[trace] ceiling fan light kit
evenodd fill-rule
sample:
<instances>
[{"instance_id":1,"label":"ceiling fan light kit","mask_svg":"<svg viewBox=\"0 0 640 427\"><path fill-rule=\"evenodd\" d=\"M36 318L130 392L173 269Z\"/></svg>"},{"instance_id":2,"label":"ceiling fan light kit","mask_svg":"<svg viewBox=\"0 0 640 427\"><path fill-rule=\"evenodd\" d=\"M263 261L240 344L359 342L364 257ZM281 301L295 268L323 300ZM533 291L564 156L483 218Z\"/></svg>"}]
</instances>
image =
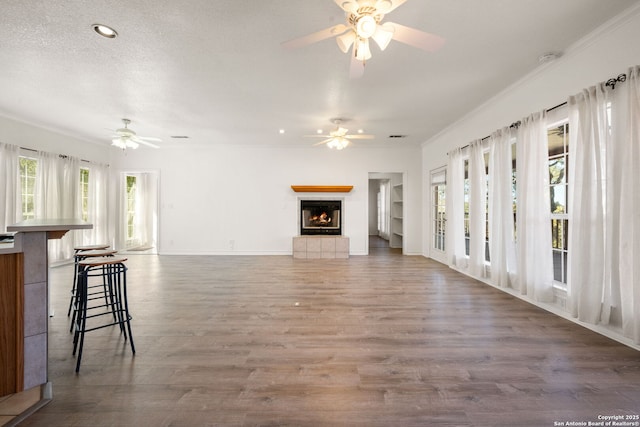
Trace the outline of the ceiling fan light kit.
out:
<instances>
[{"instance_id":1,"label":"ceiling fan light kit","mask_svg":"<svg viewBox=\"0 0 640 427\"><path fill-rule=\"evenodd\" d=\"M354 48L354 54L355 58L359 61L364 62L372 57L371 51L370 51L368 39L358 39L358 40Z\"/></svg>"},{"instance_id":2,"label":"ceiling fan light kit","mask_svg":"<svg viewBox=\"0 0 640 427\"><path fill-rule=\"evenodd\" d=\"M112 137L112 145L124 150L129 149L137 149L140 144L155 148L160 148L156 145L148 141L161 141L159 138L138 136L132 129L128 128L128 126L131 122L131 120L124 118L122 120L124 127L115 130L115 134Z\"/></svg>"},{"instance_id":3,"label":"ceiling fan light kit","mask_svg":"<svg viewBox=\"0 0 640 427\"><path fill-rule=\"evenodd\" d=\"M132 149L136 149L140 146L137 143L127 138L123 137L119 138L114 138L112 141L112 145L117 147L123 150L125 150L128 148Z\"/></svg>"},{"instance_id":4,"label":"ceiling fan light kit","mask_svg":"<svg viewBox=\"0 0 640 427\"><path fill-rule=\"evenodd\" d=\"M339 49L344 53L348 53L351 49L350 78L357 78L363 75L365 62L372 58L369 39L373 40L383 52L393 40L430 52L434 52L442 47L445 41L442 37L391 22L382 22L386 15L405 3L408 0L333 0L345 12L346 24L339 24L283 43L282 46L289 49L298 48L330 38L334 36ZM374 135L347 135L348 130L340 127L341 119L332 119L337 128L328 135L306 135L310 137L321 137L326 139L314 145L326 144L331 149L342 150L348 146L351 139L373 139Z\"/></svg>"},{"instance_id":5,"label":"ceiling fan light kit","mask_svg":"<svg viewBox=\"0 0 640 427\"><path fill-rule=\"evenodd\" d=\"M336 129L332 131L327 135L317 134L319 135L306 135L306 137L319 138L326 138L313 145L320 145L325 144L329 149L341 150L350 145L351 139L373 139L374 135L368 135L362 134L361 130L359 130L357 135L348 134L348 129L339 126L347 119L336 118L331 120L331 122L336 125Z\"/></svg>"},{"instance_id":6,"label":"ceiling fan light kit","mask_svg":"<svg viewBox=\"0 0 640 427\"><path fill-rule=\"evenodd\" d=\"M369 40L373 39L380 49L384 51L392 39L405 44L430 52L438 50L444 44L444 38L415 29L391 22L381 22L386 15L406 2L408 0L333 0L346 14L346 25L341 24L283 43L284 48L297 48L321 41L334 36L339 49L345 54L352 50L352 64L350 68L350 74L352 78L360 77L363 73L363 64L372 57ZM354 61L361 64L355 66Z\"/></svg>"},{"instance_id":7,"label":"ceiling fan light kit","mask_svg":"<svg viewBox=\"0 0 640 427\"><path fill-rule=\"evenodd\" d=\"M349 140L343 137L336 137L327 142L327 146L331 149L341 150L345 148L349 145Z\"/></svg>"}]
</instances>

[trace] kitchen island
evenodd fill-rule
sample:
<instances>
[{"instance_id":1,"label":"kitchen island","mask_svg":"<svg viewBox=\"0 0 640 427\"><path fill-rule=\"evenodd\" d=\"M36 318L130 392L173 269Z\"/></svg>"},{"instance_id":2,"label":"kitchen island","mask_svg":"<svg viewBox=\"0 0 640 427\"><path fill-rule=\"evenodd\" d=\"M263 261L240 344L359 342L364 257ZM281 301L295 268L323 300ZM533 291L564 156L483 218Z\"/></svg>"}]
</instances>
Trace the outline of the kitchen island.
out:
<instances>
[{"instance_id":1,"label":"kitchen island","mask_svg":"<svg viewBox=\"0 0 640 427\"><path fill-rule=\"evenodd\" d=\"M0 397L23 392L37 387L41 388L41 402L45 403L51 399L51 385L48 380L48 317L49 313L48 294L48 240L62 238L69 230L84 229L91 229L93 225L78 219L30 219L7 227L7 232L14 232L13 239L5 239L0 247Z\"/></svg>"}]
</instances>

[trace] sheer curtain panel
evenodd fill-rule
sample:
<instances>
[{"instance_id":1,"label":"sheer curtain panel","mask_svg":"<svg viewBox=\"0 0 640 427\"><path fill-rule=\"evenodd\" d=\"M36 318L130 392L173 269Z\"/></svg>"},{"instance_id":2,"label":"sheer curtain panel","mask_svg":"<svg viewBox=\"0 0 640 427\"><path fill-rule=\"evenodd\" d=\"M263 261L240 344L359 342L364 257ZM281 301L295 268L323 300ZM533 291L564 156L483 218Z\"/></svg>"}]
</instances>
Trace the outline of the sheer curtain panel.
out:
<instances>
[{"instance_id":1,"label":"sheer curtain panel","mask_svg":"<svg viewBox=\"0 0 640 427\"><path fill-rule=\"evenodd\" d=\"M19 147L12 145L0 142L0 232L6 232L6 226L11 225L22 219L21 211L19 171L18 165L19 161Z\"/></svg>"},{"instance_id":2,"label":"sheer curtain panel","mask_svg":"<svg viewBox=\"0 0 640 427\"><path fill-rule=\"evenodd\" d=\"M36 174L35 205L35 218L80 218L81 212L79 196L80 178L79 159L45 152L38 152L38 166ZM57 239L49 241L49 261L54 262L71 259L73 255L73 248L75 241L75 232L69 232L61 239Z\"/></svg>"},{"instance_id":3,"label":"sheer curtain panel","mask_svg":"<svg viewBox=\"0 0 640 427\"><path fill-rule=\"evenodd\" d=\"M631 339L636 343L640 343L640 262L640 196L640 67L636 66L628 71L626 87L621 86L616 89L627 93L626 105L627 113L627 119L622 130L622 138L616 138L616 142L620 144L621 156L615 156L621 160L620 171L621 195L619 209L616 216L620 219L619 236L619 251L620 255L619 270L619 279L623 335Z\"/></svg>"},{"instance_id":4,"label":"sheer curtain panel","mask_svg":"<svg viewBox=\"0 0 640 427\"><path fill-rule=\"evenodd\" d=\"M449 158L447 170L448 176L446 205L447 219L445 238L449 265L453 267L462 268L467 268L467 259L465 251L464 218L464 160L462 149L458 148L448 153Z\"/></svg>"},{"instance_id":5,"label":"sheer curtain panel","mask_svg":"<svg viewBox=\"0 0 640 427\"><path fill-rule=\"evenodd\" d=\"M504 128L490 135L489 144L489 177L488 181L489 223L489 238L491 270L491 280L494 285L504 287L512 287L517 273L516 262L516 254L514 228L514 220L512 178L513 161L512 156L512 144L514 137L512 128Z\"/></svg>"},{"instance_id":6,"label":"sheer curtain panel","mask_svg":"<svg viewBox=\"0 0 640 427\"><path fill-rule=\"evenodd\" d=\"M88 214L88 222L92 224L94 228L87 230L83 230L82 245L97 244L109 244L114 247L113 232L109 229L110 223L110 211L108 207L109 187L109 168L107 164L89 164L89 182L87 206Z\"/></svg>"},{"instance_id":7,"label":"sheer curtain panel","mask_svg":"<svg viewBox=\"0 0 640 427\"><path fill-rule=\"evenodd\" d=\"M136 188L136 205L135 228L137 231L137 237L141 246L155 247L155 240L157 225L157 173L146 172L138 174L137 179L138 184Z\"/></svg>"},{"instance_id":8,"label":"sheer curtain panel","mask_svg":"<svg viewBox=\"0 0 640 427\"><path fill-rule=\"evenodd\" d=\"M486 169L484 159L483 144L481 140L476 140L470 144L469 167L469 223L470 233L469 264L469 272L473 277L483 278L485 274L486 221Z\"/></svg>"},{"instance_id":9,"label":"sheer curtain panel","mask_svg":"<svg viewBox=\"0 0 640 427\"><path fill-rule=\"evenodd\" d=\"M548 158L548 146L546 128L546 112L540 112L523 119L518 131L517 145L517 224L518 284L520 292L538 302L551 302L553 298L553 265L552 256L550 198Z\"/></svg>"},{"instance_id":10,"label":"sheer curtain panel","mask_svg":"<svg viewBox=\"0 0 640 427\"><path fill-rule=\"evenodd\" d=\"M608 323L608 318L602 316L603 303L605 296L605 216L606 196L604 184L606 176L607 148L609 144L609 134L607 112L609 100L604 83L584 90L579 94L568 99L569 111L570 146L573 154L570 158L570 180L573 190L570 194L569 207L571 230L569 235L568 282L568 301L572 315L583 321L593 324L600 323Z\"/></svg>"}]
</instances>

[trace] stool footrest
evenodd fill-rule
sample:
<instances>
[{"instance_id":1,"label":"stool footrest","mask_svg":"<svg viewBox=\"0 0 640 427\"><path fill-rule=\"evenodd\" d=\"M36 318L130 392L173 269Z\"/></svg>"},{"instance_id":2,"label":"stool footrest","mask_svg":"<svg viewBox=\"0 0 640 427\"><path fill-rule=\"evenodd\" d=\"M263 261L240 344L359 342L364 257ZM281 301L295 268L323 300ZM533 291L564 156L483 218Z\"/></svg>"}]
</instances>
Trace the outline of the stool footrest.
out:
<instances>
[{"instance_id":1,"label":"stool footrest","mask_svg":"<svg viewBox=\"0 0 640 427\"><path fill-rule=\"evenodd\" d=\"M74 334L73 343L73 355L77 353L76 372L79 372L82 356L85 334L92 331L118 325L121 332L126 342L128 340L133 354L135 354L135 348L131 328L132 317L129 313L127 294L126 267L124 263L127 258L108 256L106 257L89 257L77 261L77 282L70 306L70 313L73 308L73 315L71 323L71 330ZM103 283L89 285L90 278L98 278ZM108 321L99 319L108 317Z\"/></svg>"}]
</instances>

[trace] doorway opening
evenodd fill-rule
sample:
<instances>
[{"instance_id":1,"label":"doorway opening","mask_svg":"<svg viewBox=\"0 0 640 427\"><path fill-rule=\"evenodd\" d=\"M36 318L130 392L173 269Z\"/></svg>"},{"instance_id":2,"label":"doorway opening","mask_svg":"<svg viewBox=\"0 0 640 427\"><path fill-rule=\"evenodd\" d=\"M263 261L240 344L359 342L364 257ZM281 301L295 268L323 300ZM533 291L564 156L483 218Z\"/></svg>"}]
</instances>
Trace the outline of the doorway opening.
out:
<instances>
[{"instance_id":1,"label":"doorway opening","mask_svg":"<svg viewBox=\"0 0 640 427\"><path fill-rule=\"evenodd\" d=\"M404 211L403 201L404 197L403 182L404 178L403 173L389 173L370 172L369 177L369 195L368 199L369 223L368 229L369 233L368 249L369 254L383 250L392 250L403 254L403 241L404 225L403 221Z\"/></svg>"},{"instance_id":2,"label":"doorway opening","mask_svg":"<svg viewBox=\"0 0 640 427\"><path fill-rule=\"evenodd\" d=\"M137 172L126 171L121 173L118 191L118 199L120 203L118 226L119 230L118 235L119 239L118 246L126 251L149 254L157 254L158 236L158 213L159 173L155 171Z\"/></svg>"}]
</instances>

